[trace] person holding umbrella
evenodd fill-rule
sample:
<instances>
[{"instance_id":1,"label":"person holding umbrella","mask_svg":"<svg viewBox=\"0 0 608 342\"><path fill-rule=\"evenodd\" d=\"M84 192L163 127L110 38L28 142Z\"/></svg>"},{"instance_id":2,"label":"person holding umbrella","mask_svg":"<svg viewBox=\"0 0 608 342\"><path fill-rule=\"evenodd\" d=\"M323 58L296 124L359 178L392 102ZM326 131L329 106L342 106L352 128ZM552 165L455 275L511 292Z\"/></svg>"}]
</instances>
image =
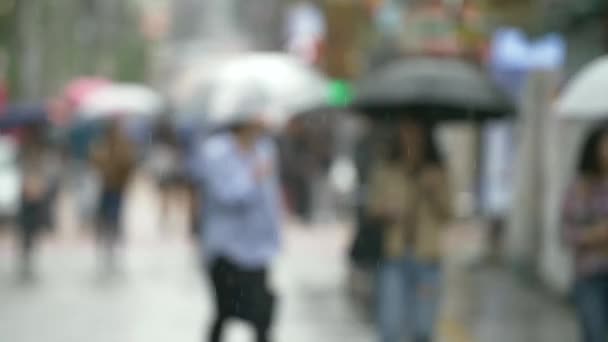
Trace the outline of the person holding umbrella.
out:
<instances>
[{"instance_id":1,"label":"person holding umbrella","mask_svg":"<svg viewBox=\"0 0 608 342\"><path fill-rule=\"evenodd\" d=\"M33 278L32 259L37 239L45 222L45 218L48 194L50 189L50 172L48 156L49 152L44 141L44 123L29 123L24 127L19 158L22 177L22 186L21 203L19 215L21 244L21 276L24 281L28 281Z\"/></svg>"},{"instance_id":2,"label":"person holding umbrella","mask_svg":"<svg viewBox=\"0 0 608 342\"><path fill-rule=\"evenodd\" d=\"M268 273L270 265L279 251L280 240L279 233L281 208L276 149L272 139L265 134L265 125L258 115L263 111L260 99L250 93L238 110L240 114L230 119L226 128L205 139L198 147L190 167L201 192L201 244L206 263L205 267L211 281L215 296L216 314L207 341L214 342L221 341L225 324L230 318L240 318L253 324L258 342L269 342L269 332L271 327L275 297L268 285Z\"/></svg>"},{"instance_id":3,"label":"person holding umbrella","mask_svg":"<svg viewBox=\"0 0 608 342\"><path fill-rule=\"evenodd\" d=\"M414 338L412 341L429 342L433 340L441 287L441 257L440 236L452 216L451 197L444 164L433 139L431 126L406 119L400 124L389 158L379 162L373 167L367 203L367 209L370 216L380 221L383 232L383 251L377 277L377 290L378 318L381 342L397 342L402 340L404 334L403 327L407 326Z\"/></svg>"},{"instance_id":4,"label":"person holding umbrella","mask_svg":"<svg viewBox=\"0 0 608 342\"><path fill-rule=\"evenodd\" d=\"M433 341L441 283L441 230L446 227L453 215L451 190L447 180L447 171L432 136L432 126L421 122L482 122L490 119L512 117L515 112L513 104L500 88L477 66L459 58L409 57L388 64L371 73L357 83L351 108L376 120L402 119L391 158L378 163L373 167L367 202L368 215L382 226L383 251L378 272L378 314L381 342L400 341L403 335L402 326L405 320L417 341Z\"/></svg>"},{"instance_id":5,"label":"person holding umbrella","mask_svg":"<svg viewBox=\"0 0 608 342\"><path fill-rule=\"evenodd\" d=\"M104 132L100 140L93 145L91 153L91 161L101 178L101 193L98 216L98 237L100 246L105 253L106 265L106 270L110 272L114 270L116 266L115 249L121 235L120 222L124 199L124 194L135 168L135 153L132 145L122 127L120 119L114 117Z\"/></svg>"}]
</instances>

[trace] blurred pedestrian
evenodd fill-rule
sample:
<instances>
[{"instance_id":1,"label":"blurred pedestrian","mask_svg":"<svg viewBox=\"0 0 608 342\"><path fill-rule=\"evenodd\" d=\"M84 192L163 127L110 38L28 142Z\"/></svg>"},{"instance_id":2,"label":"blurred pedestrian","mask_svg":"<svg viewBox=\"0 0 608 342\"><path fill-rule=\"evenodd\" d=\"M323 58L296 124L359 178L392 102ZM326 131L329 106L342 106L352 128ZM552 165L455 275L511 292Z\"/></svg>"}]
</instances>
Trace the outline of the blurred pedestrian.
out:
<instances>
[{"instance_id":1,"label":"blurred pedestrian","mask_svg":"<svg viewBox=\"0 0 608 342\"><path fill-rule=\"evenodd\" d=\"M21 253L21 275L24 280L31 280L33 276L32 259L36 241L40 234L46 218L48 193L50 188L50 172L47 161L48 151L44 139L44 127L40 124L33 124L26 127L23 131L19 161L22 178L22 187L21 204L19 217L20 229Z\"/></svg>"},{"instance_id":2,"label":"blurred pedestrian","mask_svg":"<svg viewBox=\"0 0 608 342\"><path fill-rule=\"evenodd\" d=\"M450 191L445 168L433 138L431 128L426 125L410 121L404 121L399 127L390 159L379 162L373 168L368 198L368 209L370 215L380 221L383 231L383 253L377 276L377 298L380 338L381 342L396 342L401 341L406 332L417 342L429 342L434 340L434 333L438 311L442 275L440 262L441 258L440 237L452 214Z\"/></svg>"},{"instance_id":3,"label":"blurred pedestrian","mask_svg":"<svg viewBox=\"0 0 608 342\"><path fill-rule=\"evenodd\" d=\"M316 164L311 145L305 131L304 123L300 120L295 119L288 123L287 129L284 135L280 137L280 151L282 183L286 193L291 213L304 222L309 222L312 218L313 211L312 204L312 182L316 168Z\"/></svg>"},{"instance_id":4,"label":"blurred pedestrian","mask_svg":"<svg viewBox=\"0 0 608 342\"><path fill-rule=\"evenodd\" d=\"M563 211L563 228L566 241L574 251L575 259L575 300L581 324L581 341L588 342L605 342L608 338L608 158L608 126L604 125L590 134L583 148L581 161L578 168L578 174L566 194Z\"/></svg>"},{"instance_id":5,"label":"blurred pedestrian","mask_svg":"<svg viewBox=\"0 0 608 342\"><path fill-rule=\"evenodd\" d=\"M62 183L62 173L66 170L65 163L65 150L63 141L61 139L61 132L58 132L49 126L50 132L43 134L47 153L45 155L45 171L47 175L47 189L44 201L44 210L42 222L50 233L56 232L57 227L55 207Z\"/></svg>"},{"instance_id":6,"label":"blurred pedestrian","mask_svg":"<svg viewBox=\"0 0 608 342\"><path fill-rule=\"evenodd\" d=\"M93 145L91 153L91 160L101 179L101 195L98 210L97 234L101 250L105 255L105 263L106 271L113 272L116 266L116 248L121 236L120 222L124 203L125 192L135 168L135 155L132 143L128 138L119 120L115 118L107 127L100 140Z\"/></svg>"},{"instance_id":7,"label":"blurred pedestrian","mask_svg":"<svg viewBox=\"0 0 608 342\"><path fill-rule=\"evenodd\" d=\"M167 118L163 118L158 124L155 130L152 138L151 159L151 167L158 187L161 205L161 216L165 227L171 200L180 183L180 164L181 166L179 143L176 132L172 124Z\"/></svg>"},{"instance_id":8,"label":"blurred pedestrian","mask_svg":"<svg viewBox=\"0 0 608 342\"><path fill-rule=\"evenodd\" d=\"M281 176L291 211L296 217L306 223L310 223L319 216L319 207L324 204L320 198L319 193L327 192L329 188L326 183L329 170L333 156L332 131L331 120L314 119L310 113L306 118L302 117L292 119L288 124L286 132L280 137Z\"/></svg>"},{"instance_id":9,"label":"blurred pedestrian","mask_svg":"<svg viewBox=\"0 0 608 342\"><path fill-rule=\"evenodd\" d=\"M355 219L355 231L354 238L350 247L351 272L350 286L355 299L360 300L364 308L372 308L374 305L366 305L374 302L373 289L373 281L378 263L382 258L382 238L381 222L369 214L366 202L370 184L371 172L373 167L383 154L383 148L387 143L382 139L387 130L379 126L373 126L369 123L366 131L356 144L354 154L355 167L357 171L358 187L356 196Z\"/></svg>"},{"instance_id":10,"label":"blurred pedestrian","mask_svg":"<svg viewBox=\"0 0 608 342\"><path fill-rule=\"evenodd\" d=\"M187 171L189 161L193 160L196 153L198 143L203 139L204 133L198 129L196 124L192 122L188 122L180 124L176 124L175 131L177 138L178 146L181 157L181 179L188 202L189 215L190 221L190 234L196 240L199 236L200 225L201 219L201 214L199 210L201 206L200 185L195 179L188 177Z\"/></svg>"},{"instance_id":11,"label":"blurred pedestrian","mask_svg":"<svg viewBox=\"0 0 608 342\"><path fill-rule=\"evenodd\" d=\"M388 131L379 125L373 126L370 124L369 128L356 144L354 155L354 159L357 172L358 184L356 206L356 232L350 252L352 262L358 267L365 269L374 269L382 256L382 237L381 231L378 226L380 224L376 217L371 216L367 207L367 200L371 179L371 173L378 162L383 160L384 150L387 143L383 139Z\"/></svg>"},{"instance_id":12,"label":"blurred pedestrian","mask_svg":"<svg viewBox=\"0 0 608 342\"><path fill-rule=\"evenodd\" d=\"M230 130L207 138L201 145L192 166L195 178L199 180L203 199L201 203L201 242L215 296L216 316L211 329L208 342L221 342L225 324L229 318L240 318L254 325L257 342L268 342L275 302L275 297L268 284L269 267L279 250L279 232L281 207L275 146L271 138L265 135L264 125L256 119L245 118L232 126Z\"/></svg>"},{"instance_id":13,"label":"blurred pedestrian","mask_svg":"<svg viewBox=\"0 0 608 342\"><path fill-rule=\"evenodd\" d=\"M94 142L98 140L105 128L103 122L96 121L76 122L70 129L68 135L70 155L71 159L70 170L70 175L71 185L76 203L78 218L82 229L86 229L93 223L95 214L99 188L99 182L94 168L90 161L90 153Z\"/></svg>"}]
</instances>

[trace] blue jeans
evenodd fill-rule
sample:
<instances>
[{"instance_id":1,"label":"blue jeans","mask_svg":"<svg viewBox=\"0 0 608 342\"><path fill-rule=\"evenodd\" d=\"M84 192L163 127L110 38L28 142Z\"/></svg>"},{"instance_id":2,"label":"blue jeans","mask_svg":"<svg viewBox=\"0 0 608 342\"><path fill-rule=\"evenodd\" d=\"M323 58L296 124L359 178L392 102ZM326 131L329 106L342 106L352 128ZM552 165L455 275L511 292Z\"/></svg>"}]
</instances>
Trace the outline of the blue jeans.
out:
<instances>
[{"instance_id":1,"label":"blue jeans","mask_svg":"<svg viewBox=\"0 0 608 342\"><path fill-rule=\"evenodd\" d=\"M575 288L575 299L581 326L582 338L582 342L604 342L608 341L608 274L597 276L577 280Z\"/></svg>"},{"instance_id":2,"label":"blue jeans","mask_svg":"<svg viewBox=\"0 0 608 342\"><path fill-rule=\"evenodd\" d=\"M123 202L123 194L119 191L104 190L101 195L99 206L98 230L100 235L110 239L110 241L114 241L118 240L121 234L120 224L120 220L122 212Z\"/></svg>"},{"instance_id":3,"label":"blue jeans","mask_svg":"<svg viewBox=\"0 0 608 342\"><path fill-rule=\"evenodd\" d=\"M435 263L426 263L409 257L399 259L382 261L377 280L377 290L378 320L381 342L399 342L407 335L412 336L415 341L433 341L439 308L441 284L441 271L439 265Z\"/></svg>"}]
</instances>

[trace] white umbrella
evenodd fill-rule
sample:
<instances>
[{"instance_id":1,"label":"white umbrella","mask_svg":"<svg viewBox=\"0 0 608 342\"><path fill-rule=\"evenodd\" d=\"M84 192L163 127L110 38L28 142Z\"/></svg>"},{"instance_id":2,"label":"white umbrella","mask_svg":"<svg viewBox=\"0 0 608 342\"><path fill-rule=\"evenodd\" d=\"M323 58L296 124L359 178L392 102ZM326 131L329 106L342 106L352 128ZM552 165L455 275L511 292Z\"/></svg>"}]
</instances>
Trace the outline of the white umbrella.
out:
<instances>
[{"instance_id":1,"label":"white umbrella","mask_svg":"<svg viewBox=\"0 0 608 342\"><path fill-rule=\"evenodd\" d=\"M221 89L217 89L209 96L210 100L208 105L209 109L203 119L203 124L206 129L212 130L241 122L246 122L255 119L270 121L268 119L269 108L268 110L268 99L267 94L263 92L257 87L249 85L243 85L242 87L229 92ZM275 128L277 123L270 122Z\"/></svg>"},{"instance_id":2,"label":"white umbrella","mask_svg":"<svg viewBox=\"0 0 608 342\"><path fill-rule=\"evenodd\" d=\"M217 73L218 68L229 60L232 55L221 54L207 57L192 66L186 67L173 83L169 94L176 105L176 112L174 118L180 126L189 125L206 120L205 116L214 79Z\"/></svg>"},{"instance_id":3,"label":"white umbrella","mask_svg":"<svg viewBox=\"0 0 608 342\"><path fill-rule=\"evenodd\" d=\"M196 98L203 88L210 84L218 69L229 60L236 55L233 53L218 53L216 54L211 54L203 58L198 58L196 63L191 63L183 67L182 71L179 71L176 78L171 82L170 93L171 99L180 105L188 104L189 100Z\"/></svg>"},{"instance_id":4,"label":"white umbrella","mask_svg":"<svg viewBox=\"0 0 608 342\"><path fill-rule=\"evenodd\" d=\"M573 80L568 84L557 103L556 111L559 116L566 119L582 119L589 120L605 118L608 114L608 97L605 92L608 87L608 57L603 57L591 63L575 76Z\"/></svg>"},{"instance_id":5,"label":"white umbrella","mask_svg":"<svg viewBox=\"0 0 608 342\"><path fill-rule=\"evenodd\" d=\"M89 96L84 102L79 109L81 116L86 119L97 119L116 115L139 116L154 116L159 114L163 111L164 102L161 96L153 90L147 87L140 85L123 83L102 88Z\"/></svg>"},{"instance_id":6,"label":"white umbrella","mask_svg":"<svg viewBox=\"0 0 608 342\"><path fill-rule=\"evenodd\" d=\"M324 105L326 101L327 87L327 80L319 73L302 62L286 54L274 53L253 53L229 61L224 65L220 67L214 79L207 103L208 120L213 122L230 120L232 116L242 115L244 110L243 103L247 103L252 96L247 93L255 92L256 102L255 110L263 112L270 124L279 129L294 115Z\"/></svg>"}]
</instances>

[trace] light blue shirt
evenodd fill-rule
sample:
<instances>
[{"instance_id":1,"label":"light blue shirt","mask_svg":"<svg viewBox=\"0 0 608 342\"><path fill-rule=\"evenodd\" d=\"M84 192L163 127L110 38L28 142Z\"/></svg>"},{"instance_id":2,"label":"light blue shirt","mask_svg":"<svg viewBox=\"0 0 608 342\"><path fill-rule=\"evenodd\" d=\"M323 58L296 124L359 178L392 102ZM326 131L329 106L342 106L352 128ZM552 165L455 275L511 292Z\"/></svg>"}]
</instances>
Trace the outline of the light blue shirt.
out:
<instances>
[{"instance_id":1,"label":"light blue shirt","mask_svg":"<svg viewBox=\"0 0 608 342\"><path fill-rule=\"evenodd\" d=\"M224 257L244 268L256 268L268 265L279 251L280 201L276 151L274 143L270 138L261 138L249 154L240 150L233 135L229 133L225 133L207 138L196 148L190 168L201 187L201 208L202 214L201 241L204 255L209 262L219 257ZM256 163L266 161L272 165L272 174L261 181L255 179L254 170Z\"/></svg>"}]
</instances>

